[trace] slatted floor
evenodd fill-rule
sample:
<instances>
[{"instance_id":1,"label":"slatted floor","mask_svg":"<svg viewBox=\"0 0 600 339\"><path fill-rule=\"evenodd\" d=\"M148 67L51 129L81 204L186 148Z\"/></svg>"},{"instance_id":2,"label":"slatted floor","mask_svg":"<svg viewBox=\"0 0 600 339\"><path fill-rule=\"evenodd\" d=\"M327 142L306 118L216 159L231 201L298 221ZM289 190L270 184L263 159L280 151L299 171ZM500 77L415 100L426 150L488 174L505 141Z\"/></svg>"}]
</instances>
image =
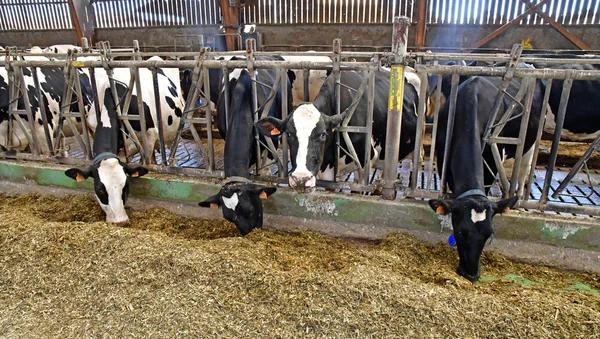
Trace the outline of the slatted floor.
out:
<instances>
[{"instance_id":1,"label":"slatted floor","mask_svg":"<svg viewBox=\"0 0 600 339\"><path fill-rule=\"evenodd\" d=\"M572 204L582 206L600 206L600 171L592 169L590 175L591 182L594 186L590 188L588 177L582 172L578 174L560 196L553 198L551 196L568 173L569 169L558 167L555 171L551 184L549 201ZM205 168L205 159L193 140L182 139L176 152L176 158L179 166L183 167L200 168ZM541 196L545 178L546 170L543 166L538 166L534 175L534 179L529 196L529 200L539 200ZM399 164L398 179L401 185L407 187L409 184L412 167L412 160L406 159ZM223 169L223 155L224 140L215 138L215 164L217 169ZM84 155L74 138L68 138L66 143L69 156L83 159ZM417 187L422 190L427 186L428 164L427 160L419 173ZM434 191L439 191L440 178L434 165L434 171L430 188ZM502 192L497 184L490 190L490 195L500 197ZM381 171L372 171L371 175L376 182L381 179ZM131 162L139 162L141 157L137 154ZM158 165L161 163L160 154L156 152ZM354 180L353 174L344 179L348 181ZM167 150L167 157L171 151ZM400 191L399 198L403 197ZM276 174L275 169L271 173Z\"/></svg>"}]
</instances>

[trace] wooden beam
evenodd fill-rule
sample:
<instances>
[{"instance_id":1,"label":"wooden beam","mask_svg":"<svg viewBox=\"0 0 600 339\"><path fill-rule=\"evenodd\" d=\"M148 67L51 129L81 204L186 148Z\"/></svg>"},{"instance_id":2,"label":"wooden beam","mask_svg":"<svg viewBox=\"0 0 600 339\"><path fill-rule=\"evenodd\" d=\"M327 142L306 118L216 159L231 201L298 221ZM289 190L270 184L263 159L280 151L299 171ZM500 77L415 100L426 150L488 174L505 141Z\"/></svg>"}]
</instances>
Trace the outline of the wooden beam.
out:
<instances>
[{"instance_id":1,"label":"wooden beam","mask_svg":"<svg viewBox=\"0 0 600 339\"><path fill-rule=\"evenodd\" d=\"M534 8L536 14L540 16L545 20L555 29L581 50L590 50L589 46L582 41L574 35L548 15L538 8ZM533 4L527 0L520 0L530 8L532 8Z\"/></svg>"},{"instance_id":2,"label":"wooden beam","mask_svg":"<svg viewBox=\"0 0 600 339\"><path fill-rule=\"evenodd\" d=\"M79 45L79 43L84 36L82 31L76 11L74 0L68 0L69 10L70 8L71 20L76 32L78 38L78 42L77 45Z\"/></svg>"},{"instance_id":3,"label":"wooden beam","mask_svg":"<svg viewBox=\"0 0 600 339\"><path fill-rule=\"evenodd\" d=\"M521 14L514 19L499 28L487 36L473 44L471 48L475 49L480 47L499 36L499 35L503 33L511 27L518 23L529 14L533 14L539 8L553 0L544 0L542 1Z\"/></svg>"},{"instance_id":4,"label":"wooden beam","mask_svg":"<svg viewBox=\"0 0 600 339\"><path fill-rule=\"evenodd\" d=\"M416 33L415 44L417 48L421 48L425 46L426 24L426 12L427 4L428 0L418 0L417 17Z\"/></svg>"},{"instance_id":5,"label":"wooden beam","mask_svg":"<svg viewBox=\"0 0 600 339\"><path fill-rule=\"evenodd\" d=\"M238 8L233 7L229 6L229 0L221 0L221 8L223 15L223 22L225 29L225 33L229 35L226 36L227 51L233 51L237 50L237 46L235 42L235 36L231 35L236 33L236 29L238 26L238 21L239 15Z\"/></svg>"}]
</instances>

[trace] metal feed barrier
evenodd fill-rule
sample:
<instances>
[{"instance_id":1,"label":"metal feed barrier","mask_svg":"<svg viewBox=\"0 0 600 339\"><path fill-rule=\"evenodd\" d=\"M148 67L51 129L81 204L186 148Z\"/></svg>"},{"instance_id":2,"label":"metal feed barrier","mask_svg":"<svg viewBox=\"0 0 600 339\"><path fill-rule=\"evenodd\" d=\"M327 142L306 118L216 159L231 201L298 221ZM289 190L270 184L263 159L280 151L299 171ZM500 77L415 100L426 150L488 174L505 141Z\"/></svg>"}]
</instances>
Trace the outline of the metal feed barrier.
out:
<instances>
[{"instance_id":1,"label":"metal feed barrier","mask_svg":"<svg viewBox=\"0 0 600 339\"><path fill-rule=\"evenodd\" d=\"M556 129L546 173L535 167L544 124L543 118L537 129L534 158L525 193L518 205L523 208L600 216L600 193L594 185L599 176L589 173L584 181L590 187L586 198L592 203L584 204L575 198L570 198L574 203L555 202L557 198L581 168L587 169L585 162L598 147L598 139L559 187L551 194L552 182L569 91L574 80L600 80L600 71L583 71L515 68L517 62L576 63L600 63L600 60L537 58L520 55L521 49L515 46L511 54L406 53L406 22L398 20L394 29L394 41L391 53L343 52L341 40L334 40L332 52L285 52L286 55L313 56L329 56L332 62L284 61L255 60L255 56L275 56L283 53L255 51L255 42L247 40L247 51L216 53L205 47L198 52L172 52L142 53L136 41L133 52L113 52L108 44L103 44L99 51L91 51L85 42L83 53L52 54L57 60L22 60L22 56L37 56L8 50L0 65L5 67L9 76L9 113L16 123L8 125L11 129L18 128L26 135L31 150L17 150L19 145L6 144L1 158L54 162L83 166L91 163L91 137L84 122L80 133L73 133L75 141L81 151L81 157L63 157L64 123L73 131L77 130L70 118L84 118L80 113L70 111L72 103L77 103L79 112L85 112L78 70L86 70L90 77L93 91L97 97L95 78L97 71L106 71L115 99L119 101L112 72L116 68L128 68L132 74L124 100L126 109L118 112L123 123L123 133L141 150L148 146L143 132L138 140L129 121L138 120L144 130L146 123L144 115L132 116L127 111L133 95L142 97L139 69L146 68L152 72L154 94L158 96L157 73L159 68L193 69L192 87L174 140L167 142L159 128L160 164L152 164L142 151L139 161L154 172L221 178L225 175L216 163L211 113L200 116L200 111L209 109L210 91L209 69L222 69L223 80L227 80L232 69L246 68L251 76L254 95L260 90L266 90L268 100L261 106L254 102L254 121L263 117L273 104L277 89L281 90L283 119L287 116L287 89L286 72L291 69L304 70L305 98L308 102L309 70L331 70L335 78L336 112L341 113L338 92L345 86L340 83L341 71L360 71L364 79L358 88L349 88L355 98L347 109L348 114L336 136L337 146L343 138L349 147L337 151L349 156L357 167L357 183L318 181L318 185L329 189L374 192L379 184L383 185L384 198L395 199L399 194L414 198L431 198L445 195L446 169L439 169L437 177L434 165L434 146L437 138L438 104L433 115L433 128L429 158L421 162L418 155L423 147L422 131L426 128L425 118L427 106L421 99L418 106L418 121L409 184L400 183L398 175L398 159L402 109L403 66L412 63L421 81L420 98L427 98L427 76L439 74L437 88L431 97L440 102L442 75L451 75L448 132L452 130L460 75L482 75L503 77L503 84L498 93L493 115L499 117L500 124L488 123L482 144L491 147L498 170L499 184L505 197L516 194L518 171L523 155L523 143L534 89L533 82L539 79L565 79ZM44 118L45 137L41 141L33 132L33 116L25 94L23 68L55 67L64 69L66 85L60 112L61 121L54 131ZM388 60L392 65L385 164L381 182L371 182L375 171L370 167L372 125L348 126L352 114L367 114L367 121L373 121L375 71L381 68L381 60ZM255 180L286 184L289 164L288 151L278 152L268 138L265 145L275 161L270 163L257 154L258 161L254 174ZM190 131L204 162L204 166L177 166L177 152L183 142L182 134L186 129ZM510 181L502 165L497 143L518 145L513 172ZM499 134L504 124L514 118L513 111L522 107L522 122L519 138L502 138ZM507 94L504 90L513 77L522 78L522 87L514 98L509 98L513 103L506 112L499 111L500 103ZM506 62L506 67L442 65L438 61L465 59L484 62ZM365 165L361 166L359 156L350 142L349 133L365 133ZM276 81L272 87L256 80L256 69L276 70ZM546 176L538 196L531 199L535 172ZM358 103L365 91L368 99L368 112L355 113ZM245 56L246 60L214 60L223 55ZM264 175L261 170L272 165L277 165L276 175ZM149 61L144 58L155 55L177 60ZM549 82L544 96L543 117L549 98ZM158 126L162 126L163 118L157 103ZM18 109L17 103L20 98L25 101L25 109ZM206 140L199 134L197 127L206 129ZM287 139L284 134L281 147L287 151ZM231 99L227 97L228 81L224 82L227 103ZM40 93L39 81L35 81L36 92ZM93 104L99 112L100 104L95 99ZM349 58L368 61L345 62ZM133 161L135 154L128 154L128 160ZM447 138L446 151L451 147ZM141 112L142 100L137 100ZM229 116L227 104L225 112Z\"/></svg>"}]
</instances>

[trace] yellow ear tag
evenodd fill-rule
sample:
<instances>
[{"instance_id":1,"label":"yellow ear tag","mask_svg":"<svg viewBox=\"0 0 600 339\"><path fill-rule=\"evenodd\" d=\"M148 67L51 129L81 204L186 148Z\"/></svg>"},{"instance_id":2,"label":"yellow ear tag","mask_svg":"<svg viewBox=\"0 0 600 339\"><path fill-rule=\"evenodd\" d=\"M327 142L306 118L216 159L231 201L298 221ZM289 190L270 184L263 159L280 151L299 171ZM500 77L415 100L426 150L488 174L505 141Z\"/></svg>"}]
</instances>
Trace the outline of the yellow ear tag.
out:
<instances>
[{"instance_id":1,"label":"yellow ear tag","mask_svg":"<svg viewBox=\"0 0 600 339\"><path fill-rule=\"evenodd\" d=\"M268 198L267 194L265 193L267 192L261 191L260 195L259 196L260 198L264 200Z\"/></svg>"},{"instance_id":2,"label":"yellow ear tag","mask_svg":"<svg viewBox=\"0 0 600 339\"><path fill-rule=\"evenodd\" d=\"M218 208L218 205L214 203L211 203L210 206L210 208Z\"/></svg>"},{"instance_id":3,"label":"yellow ear tag","mask_svg":"<svg viewBox=\"0 0 600 339\"><path fill-rule=\"evenodd\" d=\"M85 178L79 173L77 173L76 180L77 182L81 182L85 181Z\"/></svg>"},{"instance_id":4,"label":"yellow ear tag","mask_svg":"<svg viewBox=\"0 0 600 339\"><path fill-rule=\"evenodd\" d=\"M436 214L441 215L445 214L444 213L444 209L443 206L438 206L436 210Z\"/></svg>"}]
</instances>

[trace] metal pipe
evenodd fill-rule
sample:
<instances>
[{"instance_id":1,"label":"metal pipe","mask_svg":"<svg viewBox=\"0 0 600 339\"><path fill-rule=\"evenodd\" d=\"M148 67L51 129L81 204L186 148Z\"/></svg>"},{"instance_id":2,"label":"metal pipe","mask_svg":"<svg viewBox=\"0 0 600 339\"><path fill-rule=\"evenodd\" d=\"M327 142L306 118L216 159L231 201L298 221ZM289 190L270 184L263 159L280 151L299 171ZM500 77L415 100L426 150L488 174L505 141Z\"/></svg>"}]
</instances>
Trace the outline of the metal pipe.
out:
<instances>
[{"instance_id":1,"label":"metal pipe","mask_svg":"<svg viewBox=\"0 0 600 339\"><path fill-rule=\"evenodd\" d=\"M81 121L81 125L83 137L84 147L85 154L87 159L93 159L91 146L89 133L88 132L86 116L86 110L84 106L83 97L78 71L75 69L72 76L74 81L75 86L75 90L77 95L79 114ZM73 131L74 135L78 138L79 136L75 127Z\"/></svg>"},{"instance_id":2,"label":"metal pipe","mask_svg":"<svg viewBox=\"0 0 600 339\"><path fill-rule=\"evenodd\" d=\"M340 69L341 65L341 48L342 42L339 38L334 40L332 46L332 72L334 76L334 96L335 108L334 110L336 115L341 114L341 101L340 97L341 89L341 73ZM340 137L339 132L334 133L336 147L334 149L334 182L337 181L338 171L339 171L340 147Z\"/></svg>"},{"instance_id":3,"label":"metal pipe","mask_svg":"<svg viewBox=\"0 0 600 339\"><path fill-rule=\"evenodd\" d=\"M570 171L567 175L562 181L559 186L555 191L552 196L555 200L560 194L564 190L579 171L591 157L594 152L600 150L600 134L592 143L583 155L577 162Z\"/></svg>"},{"instance_id":4,"label":"metal pipe","mask_svg":"<svg viewBox=\"0 0 600 339\"><path fill-rule=\"evenodd\" d=\"M413 169L411 179L410 188L415 189L417 186L417 182L421 167L421 162L420 164L421 157L420 157L423 144L423 140L422 136L424 127L425 119L425 99L427 95L428 80L426 74L420 72L418 75L420 79L419 97L418 114L417 126L415 138L415 145L413 155Z\"/></svg>"},{"instance_id":5,"label":"metal pipe","mask_svg":"<svg viewBox=\"0 0 600 339\"><path fill-rule=\"evenodd\" d=\"M411 20L407 17L394 17L392 41L392 57L390 58L392 65L390 72L390 83L388 109L388 114L385 152L386 158L384 163L383 184L382 196L384 199L391 200L395 199L396 193L395 181L396 182L402 119L402 111L404 79L404 66L406 51L408 40L408 28Z\"/></svg>"},{"instance_id":6,"label":"metal pipe","mask_svg":"<svg viewBox=\"0 0 600 339\"><path fill-rule=\"evenodd\" d=\"M438 76L437 78L435 106L434 113L433 111L434 119L432 129L432 135L430 149L429 165L428 168L427 191L431 191L431 183L433 176L433 171L435 150L437 139L437 134L439 119L439 114L441 97L442 77Z\"/></svg>"},{"instance_id":7,"label":"metal pipe","mask_svg":"<svg viewBox=\"0 0 600 339\"><path fill-rule=\"evenodd\" d=\"M208 72L207 68L203 70L204 90L205 98L208 105L205 113L206 115L206 128L207 132L208 152L209 161L208 168L211 172L215 170L215 162L214 147L212 131L212 114L210 102L211 102L210 91L210 81Z\"/></svg>"},{"instance_id":8,"label":"metal pipe","mask_svg":"<svg viewBox=\"0 0 600 339\"><path fill-rule=\"evenodd\" d=\"M279 178L288 178L288 142L286 133L283 133L282 138L282 168L279 172ZM287 77L282 77L281 84L281 104L282 120L286 119L288 115L288 84ZM281 74L286 74L287 70L285 69L280 69Z\"/></svg>"},{"instance_id":9,"label":"metal pipe","mask_svg":"<svg viewBox=\"0 0 600 339\"><path fill-rule=\"evenodd\" d=\"M456 107L457 95L457 89L459 80L459 76L453 73L451 81L451 91L447 124L446 132L446 136L444 150L443 163L441 175L441 193L446 195L447 172L449 156L451 146L454 124ZM439 165L438 168L439 171Z\"/></svg>"},{"instance_id":10,"label":"metal pipe","mask_svg":"<svg viewBox=\"0 0 600 339\"><path fill-rule=\"evenodd\" d=\"M362 180L359 184L367 185L370 172L372 165L371 163L372 149L371 141L372 137L372 128L374 112L375 90L375 71L370 71L368 75L369 79L368 88L368 103L366 125L365 145L365 149L364 174L363 172L364 182Z\"/></svg>"},{"instance_id":11,"label":"metal pipe","mask_svg":"<svg viewBox=\"0 0 600 339\"><path fill-rule=\"evenodd\" d=\"M48 147L48 153L52 155L54 154L48 123L47 114L44 103L44 96L41 90L37 73L37 68L33 68L31 71L38 100L38 104L40 111L42 121L45 135L46 142Z\"/></svg>"},{"instance_id":12,"label":"metal pipe","mask_svg":"<svg viewBox=\"0 0 600 339\"><path fill-rule=\"evenodd\" d=\"M556 114L556 122L551 151L548 161L548 165L543 190L540 199L540 205L546 204L548 201L548 196L557 156L561 133L565 118L567 106L573 81L572 79L568 78L564 81L558 111Z\"/></svg>"},{"instance_id":13,"label":"metal pipe","mask_svg":"<svg viewBox=\"0 0 600 339\"><path fill-rule=\"evenodd\" d=\"M159 140L159 145L161 156L161 165L166 167L166 157L164 139L163 120L162 116L161 103L161 96L159 92L158 77L158 72L156 68L151 69L152 76L154 96L155 105L157 121L157 125Z\"/></svg>"},{"instance_id":14,"label":"metal pipe","mask_svg":"<svg viewBox=\"0 0 600 339\"><path fill-rule=\"evenodd\" d=\"M22 70L23 69L19 67L15 67L15 70L19 79L19 83L21 90L24 105L28 120L29 125L31 132L31 138L32 142L31 146L34 155L40 155L39 142L37 136L35 132L35 123L31 106L29 98L29 94ZM24 134L27 135L27 131L23 130Z\"/></svg>"},{"instance_id":15,"label":"metal pipe","mask_svg":"<svg viewBox=\"0 0 600 339\"><path fill-rule=\"evenodd\" d=\"M524 110L521 119L520 129L518 138L521 142L517 144L515 159L511 181L510 185L510 189L509 196L514 196L517 188L518 180L523 154L527 131L529 124L529 120L530 116L531 108L536 87L536 80L532 78L523 79L523 81L529 89L526 98Z\"/></svg>"},{"instance_id":16,"label":"metal pipe","mask_svg":"<svg viewBox=\"0 0 600 339\"><path fill-rule=\"evenodd\" d=\"M552 79L549 79L546 83L546 87L544 96L542 104L542 108L540 117L539 122L537 128L537 132L535 142L533 146L534 148L534 152L527 181L527 186L525 191L526 195L520 199L529 200L529 192L531 192L531 186L533 182L533 177L535 172L535 168L537 161L539 153L539 149L540 143L544 129L546 118L548 103L552 85Z\"/></svg>"}]
</instances>

